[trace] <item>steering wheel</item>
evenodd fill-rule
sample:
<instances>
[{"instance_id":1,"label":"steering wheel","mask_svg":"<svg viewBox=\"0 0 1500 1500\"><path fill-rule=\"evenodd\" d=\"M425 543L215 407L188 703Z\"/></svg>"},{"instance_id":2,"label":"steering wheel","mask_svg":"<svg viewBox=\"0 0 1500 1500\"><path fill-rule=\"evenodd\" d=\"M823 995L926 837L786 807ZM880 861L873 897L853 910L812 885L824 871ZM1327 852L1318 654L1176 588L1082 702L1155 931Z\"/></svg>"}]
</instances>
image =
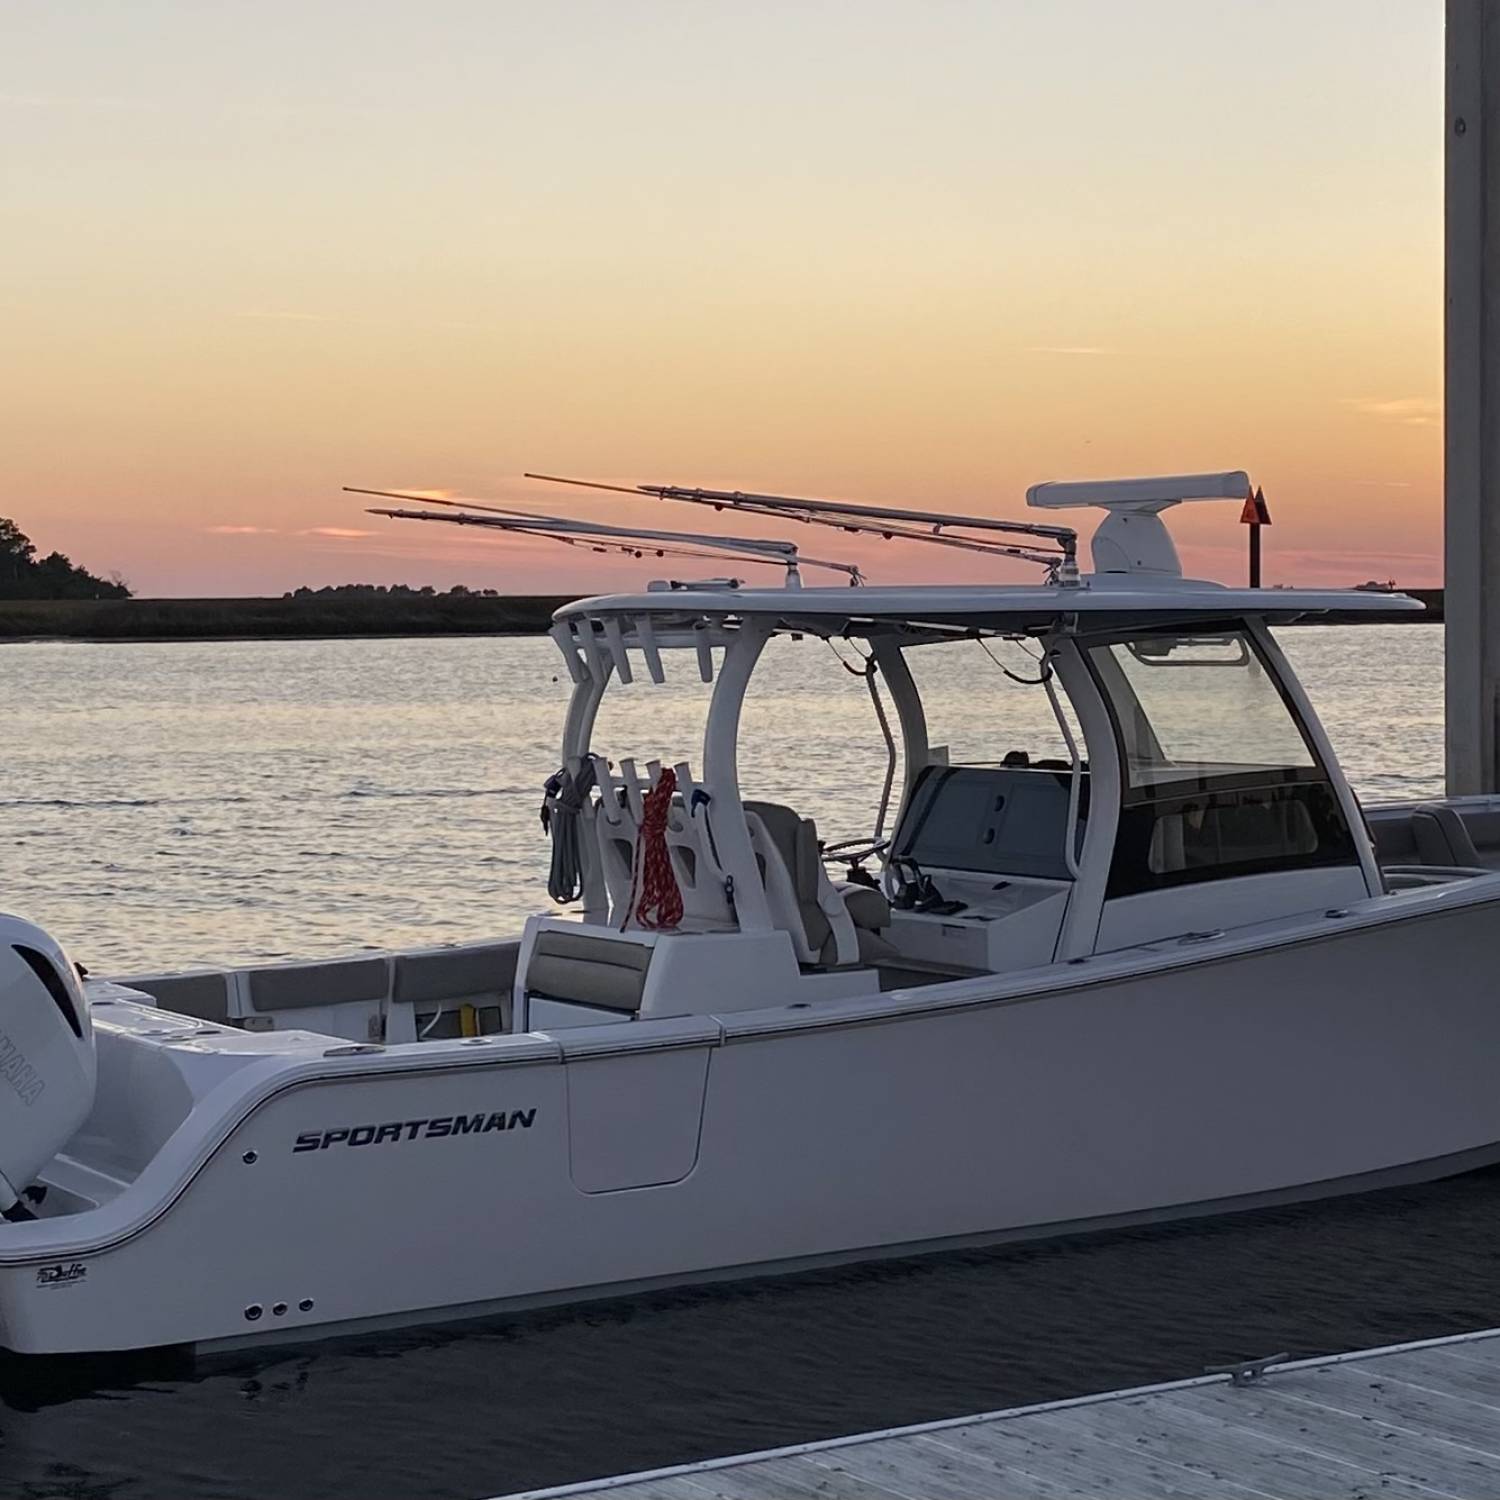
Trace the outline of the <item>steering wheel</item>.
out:
<instances>
[{"instance_id":1,"label":"steering wheel","mask_svg":"<svg viewBox=\"0 0 1500 1500\"><path fill-rule=\"evenodd\" d=\"M890 840L885 838L874 840L867 838L855 838L824 844L820 852L824 862L848 863L852 868L871 856L885 852L890 846Z\"/></svg>"}]
</instances>

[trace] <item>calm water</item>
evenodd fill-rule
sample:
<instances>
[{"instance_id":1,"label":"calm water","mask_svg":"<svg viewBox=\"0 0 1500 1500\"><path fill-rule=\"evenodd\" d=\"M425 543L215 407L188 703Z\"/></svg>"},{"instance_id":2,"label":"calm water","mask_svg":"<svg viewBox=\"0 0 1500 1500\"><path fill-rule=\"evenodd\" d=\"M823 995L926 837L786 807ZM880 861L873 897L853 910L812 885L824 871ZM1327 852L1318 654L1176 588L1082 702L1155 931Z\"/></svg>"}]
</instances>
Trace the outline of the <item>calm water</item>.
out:
<instances>
[{"instance_id":1,"label":"calm water","mask_svg":"<svg viewBox=\"0 0 1500 1500\"><path fill-rule=\"evenodd\" d=\"M0 1360L0 1496L143 1500L470 1497L766 1445L1196 1373L1205 1365L1282 1350L1310 1354L1500 1324L1500 1173L1484 1173L1437 1185L1175 1227L858 1268L191 1365L176 1356L110 1361ZM554 767L562 690L546 640L478 640L134 645L29 645L0 648L7 702L0 733L0 906L42 920L99 972L343 950L511 932L539 902L546 851L534 817L539 784ZM1419 626L1294 631L1283 636L1357 785L1368 799L1435 792L1441 786L1441 632ZM746 784L816 815L827 838L866 829L884 757L864 689L820 643L783 643L747 709ZM1014 686L972 648L943 650L925 676L938 742L1043 748L1051 729L1034 691ZM688 684L634 690L596 742L693 757L696 693Z\"/></svg>"}]
</instances>

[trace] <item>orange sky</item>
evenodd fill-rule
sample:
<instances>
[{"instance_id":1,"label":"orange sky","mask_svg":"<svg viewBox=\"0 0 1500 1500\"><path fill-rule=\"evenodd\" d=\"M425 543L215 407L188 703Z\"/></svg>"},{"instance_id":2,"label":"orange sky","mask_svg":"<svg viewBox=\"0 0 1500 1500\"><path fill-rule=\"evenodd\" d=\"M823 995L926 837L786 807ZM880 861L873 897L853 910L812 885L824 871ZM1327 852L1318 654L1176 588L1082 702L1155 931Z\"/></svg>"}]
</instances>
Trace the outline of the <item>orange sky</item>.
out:
<instances>
[{"instance_id":1,"label":"orange sky","mask_svg":"<svg viewBox=\"0 0 1500 1500\"><path fill-rule=\"evenodd\" d=\"M3 232L0 506L39 542L153 594L277 593L302 583L372 580L570 592L637 578L640 566L370 519L340 484L437 488L603 518L623 511L520 482L523 468L1022 514L1024 486L1039 479L1246 466L1268 494L1267 581L1440 581L1442 8L1437 0L1274 0L1253 4L1086 0L833 0L740 7L574 0L545 8L493 0L141 3L11 9L0 54L0 228ZM1238 580L1245 542L1231 505L1173 518L1189 572ZM981 576L948 556L838 543L832 554L868 557L874 577ZM630 509L690 529L700 512Z\"/></svg>"}]
</instances>

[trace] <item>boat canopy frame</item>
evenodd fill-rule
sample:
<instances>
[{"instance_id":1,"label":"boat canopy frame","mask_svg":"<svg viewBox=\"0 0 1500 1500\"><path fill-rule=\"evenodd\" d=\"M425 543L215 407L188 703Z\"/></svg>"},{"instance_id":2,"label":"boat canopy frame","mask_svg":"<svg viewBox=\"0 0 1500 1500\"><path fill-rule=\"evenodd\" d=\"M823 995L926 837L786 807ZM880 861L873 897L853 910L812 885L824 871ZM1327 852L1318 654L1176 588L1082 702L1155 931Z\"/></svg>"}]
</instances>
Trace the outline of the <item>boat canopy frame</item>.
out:
<instances>
[{"instance_id":1,"label":"boat canopy frame","mask_svg":"<svg viewBox=\"0 0 1500 1500\"><path fill-rule=\"evenodd\" d=\"M1067 861L1073 884L1059 944L1060 959L1095 952L1124 793L1123 749L1107 695L1086 657L1089 646L1134 633L1244 631L1306 738L1353 833L1364 883L1371 896L1383 888L1358 802L1316 713L1269 628L1267 616L1294 617L1308 604L1332 608L1321 594L1308 601L1251 595L1257 610L1240 608L1243 592L1204 585L1190 602L1187 589L1152 589L1148 607L1134 607L1125 590L984 590L983 610L951 608L961 590L805 590L790 600L784 591L752 601L744 595L706 598L689 589L584 601L560 609L551 632L573 682L562 743L562 765L576 777L589 763L610 773L591 743L599 708L611 684L637 681L634 654L653 683L666 682L665 653L692 652L700 680L712 686L698 774L684 763L674 767L689 816L711 818L711 847L741 932L765 932L774 927L747 820L739 780L738 744L743 700L766 645L777 634L863 641L891 696L904 775L893 828L898 828L916 778L932 759L927 712L904 652L924 644L969 639L1036 639L1043 645L1038 685L1045 688L1068 749L1070 762ZM608 908L603 876L585 859L584 921L603 922ZM633 760L619 760L620 792L638 801L641 783ZM1084 763L1089 777L1089 813L1077 842ZM868 608L887 593L901 596L904 609ZM1082 745L1074 736L1061 700L1073 711ZM654 760L646 765L648 788L662 769ZM841 608L822 607L833 593Z\"/></svg>"}]
</instances>

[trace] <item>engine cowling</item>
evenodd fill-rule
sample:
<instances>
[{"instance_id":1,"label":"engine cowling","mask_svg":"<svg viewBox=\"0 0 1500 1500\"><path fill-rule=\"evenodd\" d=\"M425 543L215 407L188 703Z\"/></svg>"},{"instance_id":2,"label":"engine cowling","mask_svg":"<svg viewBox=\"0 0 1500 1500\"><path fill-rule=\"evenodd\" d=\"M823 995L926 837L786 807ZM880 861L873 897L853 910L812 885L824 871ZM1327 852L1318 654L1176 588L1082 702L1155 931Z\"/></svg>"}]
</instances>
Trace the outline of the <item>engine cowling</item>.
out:
<instances>
[{"instance_id":1,"label":"engine cowling","mask_svg":"<svg viewBox=\"0 0 1500 1500\"><path fill-rule=\"evenodd\" d=\"M92 1110L96 1085L96 1054L89 1009L77 971L59 944L42 929L18 917L0 914L0 1213L11 1210L42 1167L68 1142Z\"/></svg>"}]
</instances>

